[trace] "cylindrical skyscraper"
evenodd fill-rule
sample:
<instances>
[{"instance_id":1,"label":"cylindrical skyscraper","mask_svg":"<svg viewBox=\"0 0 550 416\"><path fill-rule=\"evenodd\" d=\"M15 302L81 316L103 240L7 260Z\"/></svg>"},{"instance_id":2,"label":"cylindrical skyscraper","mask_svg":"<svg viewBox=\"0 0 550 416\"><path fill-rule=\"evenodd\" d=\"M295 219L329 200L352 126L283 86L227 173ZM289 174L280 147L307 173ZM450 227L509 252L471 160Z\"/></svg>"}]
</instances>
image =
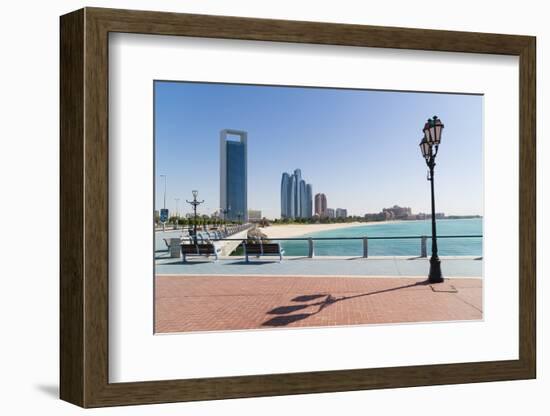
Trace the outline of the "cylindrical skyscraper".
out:
<instances>
[{"instance_id":1,"label":"cylindrical skyscraper","mask_svg":"<svg viewBox=\"0 0 550 416\"><path fill-rule=\"evenodd\" d=\"M307 184L306 189L306 199L307 203L306 216L307 218L311 218L313 215L313 193L312 186L311 184Z\"/></svg>"},{"instance_id":2,"label":"cylindrical skyscraper","mask_svg":"<svg viewBox=\"0 0 550 416\"><path fill-rule=\"evenodd\" d=\"M302 218L307 218L307 204L306 183L304 179L300 180L300 217Z\"/></svg>"},{"instance_id":3,"label":"cylindrical skyscraper","mask_svg":"<svg viewBox=\"0 0 550 416\"><path fill-rule=\"evenodd\" d=\"M294 213L293 182L293 176L292 176L285 172L282 176L281 183L281 218L294 218Z\"/></svg>"},{"instance_id":4,"label":"cylindrical skyscraper","mask_svg":"<svg viewBox=\"0 0 550 416\"><path fill-rule=\"evenodd\" d=\"M295 169L293 175L295 180L294 187L294 216L298 218L301 217L301 195L300 188L301 174L301 170L299 169Z\"/></svg>"}]
</instances>

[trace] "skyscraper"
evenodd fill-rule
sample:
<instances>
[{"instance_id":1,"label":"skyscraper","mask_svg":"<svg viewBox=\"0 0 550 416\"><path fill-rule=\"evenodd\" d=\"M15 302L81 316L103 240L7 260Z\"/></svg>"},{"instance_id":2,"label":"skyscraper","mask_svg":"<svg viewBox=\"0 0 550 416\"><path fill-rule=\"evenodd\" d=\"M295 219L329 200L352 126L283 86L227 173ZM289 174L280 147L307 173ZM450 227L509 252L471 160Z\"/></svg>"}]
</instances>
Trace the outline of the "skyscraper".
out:
<instances>
[{"instance_id":1,"label":"skyscraper","mask_svg":"<svg viewBox=\"0 0 550 416\"><path fill-rule=\"evenodd\" d=\"M281 201L281 218L291 218L290 211L290 203L289 199L291 198L290 183L290 176L288 173L284 172L281 179L281 193L280 197Z\"/></svg>"},{"instance_id":2,"label":"skyscraper","mask_svg":"<svg viewBox=\"0 0 550 416\"><path fill-rule=\"evenodd\" d=\"M229 129L225 129L220 132L220 207L227 212L225 218L229 220L242 220L246 222L248 220L247 197L247 132ZM238 141L227 137L228 136L238 136Z\"/></svg>"},{"instance_id":3,"label":"skyscraper","mask_svg":"<svg viewBox=\"0 0 550 416\"><path fill-rule=\"evenodd\" d=\"M295 181L296 179L294 175L290 175L286 172L282 174L281 185L281 217L284 218L294 219L296 217L295 212Z\"/></svg>"},{"instance_id":4,"label":"skyscraper","mask_svg":"<svg viewBox=\"0 0 550 416\"><path fill-rule=\"evenodd\" d=\"M326 195L323 193L319 193L315 195L315 214L319 216L320 217L326 217L327 215L327 202Z\"/></svg>"},{"instance_id":5,"label":"skyscraper","mask_svg":"<svg viewBox=\"0 0 550 416\"><path fill-rule=\"evenodd\" d=\"M293 174L283 173L281 181L281 217L290 219L299 218L311 218L312 214L312 188L311 184L307 184L301 176L301 169L296 169Z\"/></svg>"},{"instance_id":6,"label":"skyscraper","mask_svg":"<svg viewBox=\"0 0 550 416\"><path fill-rule=\"evenodd\" d=\"M308 204L307 201L306 188L306 184L305 180L301 179L299 185L300 185L299 189L300 197L300 217L303 218L308 218L307 213L307 208Z\"/></svg>"},{"instance_id":7,"label":"skyscraper","mask_svg":"<svg viewBox=\"0 0 550 416\"><path fill-rule=\"evenodd\" d=\"M311 184L307 184L306 189L306 199L307 203L306 216L307 218L311 218L313 215L313 193L312 186Z\"/></svg>"},{"instance_id":8,"label":"skyscraper","mask_svg":"<svg viewBox=\"0 0 550 416\"><path fill-rule=\"evenodd\" d=\"M302 179L301 176L301 170L299 169L295 169L294 172L295 181L294 186L295 189L294 194L294 213L296 218L300 218L301 216L301 205L302 199L300 189L301 191L301 185L300 183Z\"/></svg>"}]
</instances>

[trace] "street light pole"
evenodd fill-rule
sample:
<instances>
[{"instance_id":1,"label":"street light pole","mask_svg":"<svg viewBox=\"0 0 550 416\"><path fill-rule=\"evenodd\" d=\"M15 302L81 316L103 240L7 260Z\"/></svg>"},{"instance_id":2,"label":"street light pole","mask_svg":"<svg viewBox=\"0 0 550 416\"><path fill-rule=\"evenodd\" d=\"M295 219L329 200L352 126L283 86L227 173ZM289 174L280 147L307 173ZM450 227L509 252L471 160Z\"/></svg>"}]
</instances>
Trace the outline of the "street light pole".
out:
<instances>
[{"instance_id":1,"label":"street light pole","mask_svg":"<svg viewBox=\"0 0 550 416\"><path fill-rule=\"evenodd\" d=\"M164 193L163 208L166 209L166 198L167 180L167 175L165 174L163 174L159 176L162 177L164 177Z\"/></svg>"},{"instance_id":2,"label":"street light pole","mask_svg":"<svg viewBox=\"0 0 550 416\"><path fill-rule=\"evenodd\" d=\"M175 214L176 220L176 230L179 224L179 202L180 198L175 198L176 204L176 210Z\"/></svg>"},{"instance_id":3,"label":"street light pole","mask_svg":"<svg viewBox=\"0 0 550 416\"><path fill-rule=\"evenodd\" d=\"M432 255L430 259L430 268L428 280L431 283L439 283L444 281L442 274L440 260L438 256L436 221L434 186L434 175L435 161L441 139L441 134L444 127L439 118L436 116L428 120L423 129L424 135L420 144L421 151L424 158L429 169L429 175L428 180L430 181L431 195L432 244Z\"/></svg>"},{"instance_id":4,"label":"street light pole","mask_svg":"<svg viewBox=\"0 0 550 416\"><path fill-rule=\"evenodd\" d=\"M193 197L193 201L186 200L186 202L193 206L194 216L194 226L193 237L196 244L197 238L197 206L204 202L204 200L200 201L197 200L198 193L197 189L192 191Z\"/></svg>"},{"instance_id":5,"label":"street light pole","mask_svg":"<svg viewBox=\"0 0 550 416\"><path fill-rule=\"evenodd\" d=\"M160 177L164 177L164 196L163 205L163 209L166 209L166 197L167 179L167 175L165 174L161 174ZM163 222L163 231L165 231L165 222Z\"/></svg>"},{"instance_id":6,"label":"street light pole","mask_svg":"<svg viewBox=\"0 0 550 416\"><path fill-rule=\"evenodd\" d=\"M430 283L439 283L444 281L441 270L440 260L438 256L437 236L436 225L434 186L434 173L435 161L429 165L430 173L431 197L431 208L432 216L431 214L432 230L432 255L430 259L430 266L429 279Z\"/></svg>"},{"instance_id":7,"label":"street light pole","mask_svg":"<svg viewBox=\"0 0 550 416\"><path fill-rule=\"evenodd\" d=\"M230 212L231 208L230 204L227 208L220 208L220 211L223 215L223 222L226 230L227 213L228 214Z\"/></svg>"}]
</instances>

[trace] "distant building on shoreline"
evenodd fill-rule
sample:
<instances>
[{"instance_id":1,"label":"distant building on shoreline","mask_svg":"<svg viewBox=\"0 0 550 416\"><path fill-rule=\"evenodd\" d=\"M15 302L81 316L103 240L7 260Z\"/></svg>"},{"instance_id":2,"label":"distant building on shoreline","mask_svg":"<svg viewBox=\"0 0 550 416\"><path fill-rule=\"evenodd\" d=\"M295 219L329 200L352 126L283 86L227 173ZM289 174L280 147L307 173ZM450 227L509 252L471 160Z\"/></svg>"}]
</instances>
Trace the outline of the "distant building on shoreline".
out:
<instances>
[{"instance_id":1,"label":"distant building on shoreline","mask_svg":"<svg viewBox=\"0 0 550 416\"><path fill-rule=\"evenodd\" d=\"M438 213L436 211L435 215L435 218L438 219L442 219L446 218L445 214L443 213ZM418 214L418 216L422 215L426 218L424 219L431 219L432 215L430 214ZM459 216L458 216L456 217L461 217ZM469 217L467 216L466 216L464 217Z\"/></svg>"},{"instance_id":2,"label":"distant building on shoreline","mask_svg":"<svg viewBox=\"0 0 550 416\"><path fill-rule=\"evenodd\" d=\"M394 207L389 208L385 208L381 211L384 213L388 213L387 217L388 216L392 219L401 220L406 219L412 215L412 211L410 207L401 207L397 205L392 206Z\"/></svg>"},{"instance_id":3,"label":"distant building on shoreline","mask_svg":"<svg viewBox=\"0 0 550 416\"><path fill-rule=\"evenodd\" d=\"M383 208L382 212L376 213L368 213L364 215L365 221L377 221L400 220L422 220L431 219L431 214L427 214L423 213L413 214L410 207L402 207L395 205L389 208ZM447 218L444 213L436 213L435 215L436 219L443 219ZM480 217L478 216L466 216L469 217Z\"/></svg>"},{"instance_id":4,"label":"distant building on shoreline","mask_svg":"<svg viewBox=\"0 0 550 416\"><path fill-rule=\"evenodd\" d=\"M315 215L320 216L318 217L323 218L327 216L327 199L325 194L323 193L319 193L315 195Z\"/></svg>"},{"instance_id":5,"label":"distant building on shoreline","mask_svg":"<svg viewBox=\"0 0 550 416\"><path fill-rule=\"evenodd\" d=\"M347 209L339 208L337 208L335 212L336 219L337 218L347 218L348 214L347 213Z\"/></svg>"},{"instance_id":6,"label":"distant building on shoreline","mask_svg":"<svg viewBox=\"0 0 550 416\"><path fill-rule=\"evenodd\" d=\"M300 169L295 169L293 174L289 174L285 172L282 174L280 191L281 203L281 218L295 219L296 218L311 218L313 214L312 211L313 204L312 199L312 185L307 183L302 178Z\"/></svg>"},{"instance_id":7,"label":"distant building on shoreline","mask_svg":"<svg viewBox=\"0 0 550 416\"><path fill-rule=\"evenodd\" d=\"M237 130L225 129L220 132L220 207L225 213L224 218L231 221L239 220L248 221L247 195L247 132ZM228 136L239 136L238 140L228 139Z\"/></svg>"},{"instance_id":8,"label":"distant building on shoreline","mask_svg":"<svg viewBox=\"0 0 550 416\"><path fill-rule=\"evenodd\" d=\"M326 217L331 219L335 218L335 210L332 208L327 208L326 211Z\"/></svg>"},{"instance_id":9,"label":"distant building on shoreline","mask_svg":"<svg viewBox=\"0 0 550 416\"><path fill-rule=\"evenodd\" d=\"M248 220L251 221L258 221L262 219L262 212L261 210L257 210L249 209L248 212Z\"/></svg>"}]
</instances>

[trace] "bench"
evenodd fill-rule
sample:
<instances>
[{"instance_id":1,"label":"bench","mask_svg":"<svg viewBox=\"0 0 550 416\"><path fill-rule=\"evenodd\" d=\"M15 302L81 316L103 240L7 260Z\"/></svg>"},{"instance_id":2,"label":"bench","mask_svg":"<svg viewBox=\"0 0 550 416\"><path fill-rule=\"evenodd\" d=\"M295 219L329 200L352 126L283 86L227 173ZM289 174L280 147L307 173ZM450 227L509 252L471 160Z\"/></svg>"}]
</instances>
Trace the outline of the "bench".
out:
<instances>
[{"instance_id":1,"label":"bench","mask_svg":"<svg viewBox=\"0 0 550 416\"><path fill-rule=\"evenodd\" d=\"M260 241L253 243L247 242L243 242L243 245L245 257L247 264L249 261L249 256L255 256L259 258L263 256L279 256L279 262L282 261L282 257L284 252L279 243L262 243L260 239Z\"/></svg>"},{"instance_id":2,"label":"bench","mask_svg":"<svg viewBox=\"0 0 550 416\"><path fill-rule=\"evenodd\" d=\"M222 249L209 242L199 243L181 243L181 251L183 258L183 263L187 262L187 256L204 256L208 257L212 255L215 257L215 260L218 260L218 255Z\"/></svg>"}]
</instances>

